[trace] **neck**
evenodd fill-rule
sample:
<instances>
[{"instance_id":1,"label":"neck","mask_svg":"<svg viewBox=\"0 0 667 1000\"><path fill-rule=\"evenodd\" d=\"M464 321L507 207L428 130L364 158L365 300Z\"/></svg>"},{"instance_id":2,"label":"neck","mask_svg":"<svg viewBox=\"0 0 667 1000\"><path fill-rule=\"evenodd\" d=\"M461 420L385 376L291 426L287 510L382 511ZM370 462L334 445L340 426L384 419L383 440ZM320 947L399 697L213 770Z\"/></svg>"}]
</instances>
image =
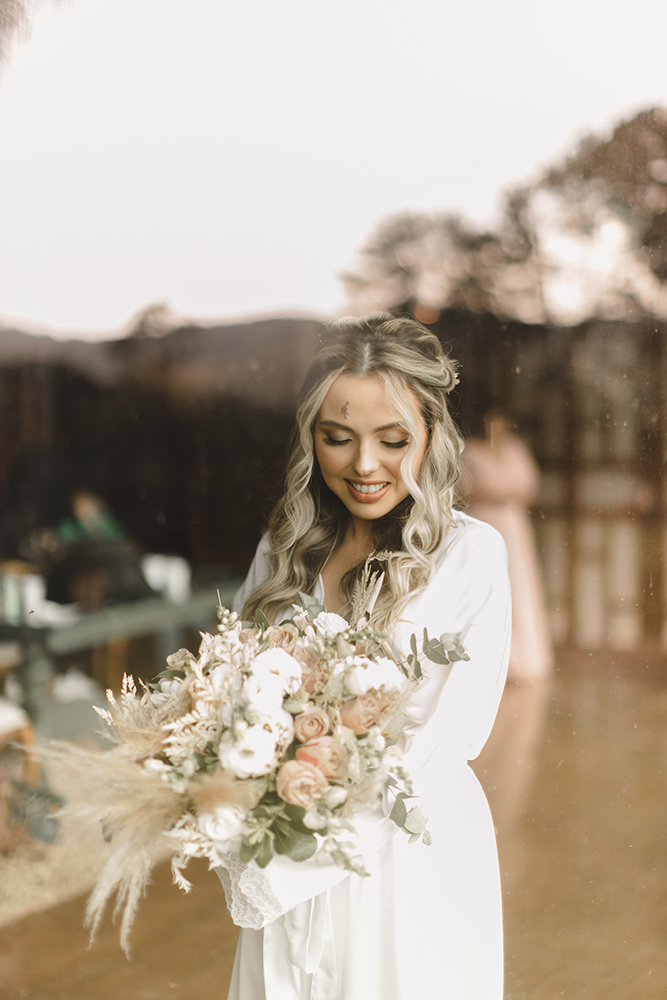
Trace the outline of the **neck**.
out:
<instances>
[{"instance_id":1,"label":"neck","mask_svg":"<svg viewBox=\"0 0 667 1000\"><path fill-rule=\"evenodd\" d=\"M348 523L345 538L347 542L367 555L373 551L374 547L373 535L371 522L370 521L352 516Z\"/></svg>"}]
</instances>

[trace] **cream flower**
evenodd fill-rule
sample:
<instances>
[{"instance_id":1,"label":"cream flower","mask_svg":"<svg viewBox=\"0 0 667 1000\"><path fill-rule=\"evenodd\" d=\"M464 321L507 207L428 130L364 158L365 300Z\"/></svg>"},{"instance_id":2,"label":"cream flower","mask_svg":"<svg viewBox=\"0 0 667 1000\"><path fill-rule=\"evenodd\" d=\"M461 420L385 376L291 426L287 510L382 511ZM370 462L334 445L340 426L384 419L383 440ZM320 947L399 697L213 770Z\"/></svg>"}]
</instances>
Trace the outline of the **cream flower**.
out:
<instances>
[{"instance_id":1,"label":"cream flower","mask_svg":"<svg viewBox=\"0 0 667 1000\"><path fill-rule=\"evenodd\" d=\"M354 668L346 673L345 680L345 686L349 694L361 695L373 690L391 693L401 691L404 685L402 675L394 662L387 658L380 658L375 662L363 657L353 657Z\"/></svg>"},{"instance_id":2,"label":"cream flower","mask_svg":"<svg viewBox=\"0 0 667 1000\"><path fill-rule=\"evenodd\" d=\"M334 635L349 628L349 624L344 618L334 613L322 612L315 618L313 623L318 633L323 634L329 633Z\"/></svg>"},{"instance_id":3,"label":"cream flower","mask_svg":"<svg viewBox=\"0 0 667 1000\"><path fill-rule=\"evenodd\" d=\"M241 778L258 777L268 773L274 764L278 751L278 744L282 742L281 733L260 724L247 727L237 742L223 740L219 745L218 754L221 766L234 772L237 777Z\"/></svg>"},{"instance_id":4,"label":"cream flower","mask_svg":"<svg viewBox=\"0 0 667 1000\"><path fill-rule=\"evenodd\" d=\"M210 813L202 813L197 818L197 826L200 832L212 841L225 844L236 839L240 836L244 822L244 815L243 810L236 806L225 804L216 808Z\"/></svg>"},{"instance_id":5,"label":"cream flower","mask_svg":"<svg viewBox=\"0 0 667 1000\"><path fill-rule=\"evenodd\" d=\"M316 806L313 806L305 813L302 819L303 825L312 830L321 830L328 825L328 817L324 815L318 810Z\"/></svg>"},{"instance_id":6,"label":"cream flower","mask_svg":"<svg viewBox=\"0 0 667 1000\"><path fill-rule=\"evenodd\" d=\"M252 663L253 675L267 684L272 681L280 686L284 694L294 694L302 684L302 668L295 658L281 648L275 647L266 650L258 655Z\"/></svg>"}]
</instances>

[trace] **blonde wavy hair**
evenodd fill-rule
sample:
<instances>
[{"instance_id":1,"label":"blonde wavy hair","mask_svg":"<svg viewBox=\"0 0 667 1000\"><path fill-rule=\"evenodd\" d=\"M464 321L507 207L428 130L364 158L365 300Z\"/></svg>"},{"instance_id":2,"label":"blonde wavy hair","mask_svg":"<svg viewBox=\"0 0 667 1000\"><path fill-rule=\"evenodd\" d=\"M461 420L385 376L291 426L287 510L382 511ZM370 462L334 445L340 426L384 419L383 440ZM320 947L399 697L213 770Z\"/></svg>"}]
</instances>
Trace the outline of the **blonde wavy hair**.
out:
<instances>
[{"instance_id":1,"label":"blonde wavy hair","mask_svg":"<svg viewBox=\"0 0 667 1000\"><path fill-rule=\"evenodd\" d=\"M436 555L453 523L452 512L463 444L448 409L447 396L456 383L456 365L445 355L437 337L414 319L380 314L357 320L343 320L332 324L306 377L290 445L284 493L270 515L269 579L249 596L241 614L248 621L259 607L271 621L298 599L298 592L312 593L319 574L332 551L342 542L350 515L343 502L325 485L314 451L314 429L323 400L335 380L342 375L382 379L389 403L410 432L411 440L400 468L410 495L385 516L371 521L375 553L345 574L339 587L346 603L340 613L346 617L351 614L355 587L369 569L381 568L386 576L373 612L373 626L390 632L410 599L426 587L434 571ZM415 396L428 431L427 447L416 476L412 470L420 432L406 388Z\"/></svg>"}]
</instances>

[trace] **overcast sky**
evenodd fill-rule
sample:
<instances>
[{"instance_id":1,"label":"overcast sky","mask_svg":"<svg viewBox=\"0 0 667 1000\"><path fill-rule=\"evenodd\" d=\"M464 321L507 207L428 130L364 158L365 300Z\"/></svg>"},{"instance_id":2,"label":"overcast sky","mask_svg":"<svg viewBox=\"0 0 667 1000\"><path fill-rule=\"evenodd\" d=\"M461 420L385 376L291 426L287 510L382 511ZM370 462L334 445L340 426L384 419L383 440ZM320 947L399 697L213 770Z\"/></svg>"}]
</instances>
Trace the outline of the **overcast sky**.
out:
<instances>
[{"instance_id":1,"label":"overcast sky","mask_svg":"<svg viewBox=\"0 0 667 1000\"><path fill-rule=\"evenodd\" d=\"M0 315L61 335L100 336L119 332L139 308L164 301L179 315L207 319L293 312L332 313L345 304L337 274L353 263L356 251L383 216L404 208L458 210L476 220L491 220L501 190L563 155L587 129L606 130L618 119L655 104L667 104L667 4L644 0L348 0L72 0L38 19L28 43L16 45L0 83Z\"/></svg>"}]
</instances>

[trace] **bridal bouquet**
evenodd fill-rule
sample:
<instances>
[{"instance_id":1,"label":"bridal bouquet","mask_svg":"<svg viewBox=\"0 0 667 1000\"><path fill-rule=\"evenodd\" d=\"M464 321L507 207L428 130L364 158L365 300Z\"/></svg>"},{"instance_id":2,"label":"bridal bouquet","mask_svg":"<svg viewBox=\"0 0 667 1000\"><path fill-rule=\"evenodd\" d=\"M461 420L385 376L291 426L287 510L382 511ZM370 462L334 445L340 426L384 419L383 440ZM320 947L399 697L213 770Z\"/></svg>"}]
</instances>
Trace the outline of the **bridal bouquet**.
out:
<instances>
[{"instance_id":1,"label":"bridal bouquet","mask_svg":"<svg viewBox=\"0 0 667 1000\"><path fill-rule=\"evenodd\" d=\"M206 857L213 866L224 866L227 856L265 868L277 853L300 863L314 856L366 876L355 839L354 810L385 800L385 812L414 839L431 842L420 807L407 807L413 790L396 741L411 696L423 676L415 636L407 659L362 617L355 628L302 594L302 605L295 605L293 618L273 627L259 611L253 623L241 623L236 614L220 607L218 633L203 635L197 657L183 648L168 658L168 668L139 693L130 677L125 677L119 701L109 692L110 711L97 709L110 727L114 748L98 755L73 747L53 751L72 762L90 790L88 808L97 815L114 850L89 900L88 921L96 930L105 901L117 890L116 912L125 906L121 939L126 951L130 926L142 891L165 843L171 847L174 881L186 891L191 887L182 873L190 858ZM457 634L430 639L424 631L421 655L441 665L468 658Z\"/></svg>"}]
</instances>

